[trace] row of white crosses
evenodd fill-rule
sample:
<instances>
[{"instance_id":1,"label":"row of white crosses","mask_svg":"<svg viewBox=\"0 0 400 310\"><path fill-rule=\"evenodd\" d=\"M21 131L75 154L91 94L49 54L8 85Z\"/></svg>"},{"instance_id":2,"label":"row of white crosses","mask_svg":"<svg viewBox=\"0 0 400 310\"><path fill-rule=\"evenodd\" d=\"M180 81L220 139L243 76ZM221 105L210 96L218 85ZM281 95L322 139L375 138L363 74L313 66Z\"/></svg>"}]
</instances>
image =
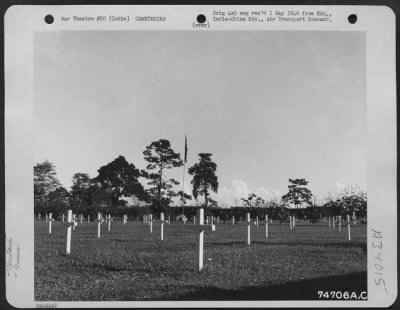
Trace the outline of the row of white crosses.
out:
<instances>
[{"instance_id":1,"label":"row of white crosses","mask_svg":"<svg viewBox=\"0 0 400 310\"><path fill-rule=\"evenodd\" d=\"M256 218L254 222L254 224L256 227L260 227L259 226L260 221L258 216L256 216ZM232 216L232 225L235 225L235 218L236 217ZM266 222L268 222L269 220L268 221L268 217L266 214ZM272 219L270 219L270 222L272 225ZM218 218L218 225L219 223L219 216ZM242 219L241 217L240 220Z\"/></svg>"},{"instance_id":2,"label":"row of white crosses","mask_svg":"<svg viewBox=\"0 0 400 310\"><path fill-rule=\"evenodd\" d=\"M332 227L334 230L336 221L338 222L338 231L341 232L341 228L342 218L341 216L337 216L335 217L328 217L328 224L330 229ZM347 222L348 240L350 241L351 239L350 216L348 213L347 218ZM353 212L353 220L354 218L355 214Z\"/></svg>"},{"instance_id":3,"label":"row of white crosses","mask_svg":"<svg viewBox=\"0 0 400 310\"><path fill-rule=\"evenodd\" d=\"M49 215L46 214L46 222L48 222L48 232L50 236L52 233L52 222L54 222L55 221L52 216L52 213L49 213ZM76 225L77 227L77 223L75 219L75 215L72 215L72 210L70 210L67 212L71 211L71 220L72 218L71 223L73 223L73 228L74 230Z\"/></svg>"},{"instance_id":4,"label":"row of white crosses","mask_svg":"<svg viewBox=\"0 0 400 310\"><path fill-rule=\"evenodd\" d=\"M77 225L76 217L75 214L72 214L72 210L68 210L67 217L67 228L66 249L66 254L70 254L71 244L71 230L74 230ZM98 229L97 236L99 239L101 236L101 225L104 221L102 217L101 213L98 213L97 221L98 225ZM111 227L111 216L109 213L108 217L106 214L106 221L108 224L108 230L110 233ZM51 227L52 217L50 212L49 231L50 234L51 232ZM81 216L81 220L82 222L82 218Z\"/></svg>"},{"instance_id":5,"label":"row of white crosses","mask_svg":"<svg viewBox=\"0 0 400 310\"><path fill-rule=\"evenodd\" d=\"M203 268L204 238L204 227L203 229L204 221L204 211L202 208L197 210L197 216L199 220L198 222L199 232L199 233L196 239L196 261L197 269L200 273L201 272ZM247 244L250 245L251 243L251 226L250 213L246 213L247 225ZM267 239L268 237L268 215L266 215L265 218L265 228L266 226L265 235ZM232 218L233 220L235 218L233 216ZM232 223L234 223L234 220L233 221Z\"/></svg>"}]
</instances>

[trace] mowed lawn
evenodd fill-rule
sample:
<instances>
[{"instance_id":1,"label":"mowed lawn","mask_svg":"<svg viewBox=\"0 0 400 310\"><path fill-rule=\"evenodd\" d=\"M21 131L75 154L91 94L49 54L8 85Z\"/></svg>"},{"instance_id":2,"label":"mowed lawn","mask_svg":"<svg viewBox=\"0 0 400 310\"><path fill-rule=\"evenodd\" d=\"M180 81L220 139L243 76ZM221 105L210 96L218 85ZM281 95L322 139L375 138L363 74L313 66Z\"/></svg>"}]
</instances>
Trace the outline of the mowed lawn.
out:
<instances>
[{"instance_id":1,"label":"mowed lawn","mask_svg":"<svg viewBox=\"0 0 400 310\"><path fill-rule=\"evenodd\" d=\"M238 223L234 225L230 223L216 225L216 232L211 232L211 226L204 226L204 268L201 273L197 273L195 256L196 240L199 229L192 224L173 223L164 225L164 241L160 241L160 222L154 222L152 234L148 225L138 221L129 221L125 226L119 220L111 223L111 232L107 232L107 224L103 222L101 239L97 239L97 226L96 222L79 224L72 234L71 255L65 256L65 238L66 226L60 222L53 222L53 234L48 236L48 224L44 221L35 221L35 299L43 301L158 300L263 300L318 299L317 290L339 290L359 293L367 289L366 225L360 224L351 227L352 241L347 241L347 229L342 226L342 231L334 230L324 223L313 224L308 221L298 220L293 231L289 231L289 223L269 223L269 238L265 239L265 227L263 223L257 227L251 224L251 246L247 245L247 223Z\"/></svg>"}]
</instances>

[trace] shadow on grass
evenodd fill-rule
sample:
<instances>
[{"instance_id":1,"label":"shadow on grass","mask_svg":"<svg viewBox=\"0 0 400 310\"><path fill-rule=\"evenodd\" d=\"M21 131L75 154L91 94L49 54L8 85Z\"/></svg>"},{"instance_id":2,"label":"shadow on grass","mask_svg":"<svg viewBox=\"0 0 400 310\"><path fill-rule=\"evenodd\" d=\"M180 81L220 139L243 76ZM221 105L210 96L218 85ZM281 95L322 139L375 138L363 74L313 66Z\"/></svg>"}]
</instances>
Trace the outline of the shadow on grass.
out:
<instances>
[{"instance_id":1,"label":"shadow on grass","mask_svg":"<svg viewBox=\"0 0 400 310\"><path fill-rule=\"evenodd\" d=\"M293 246L297 246L301 245L310 246L314 246L318 247L321 246L344 247L350 247L361 248L365 253L367 250L367 246L366 242L357 241L353 241L323 242L314 241L306 242L300 242L293 240L295 241L286 241L282 242L276 241L254 241L250 242L254 245L256 244L263 245L270 245ZM230 242L209 242L204 245L207 246L234 246L238 245L238 246L242 245L243 247L247 247L246 243L242 241L234 241Z\"/></svg>"},{"instance_id":2,"label":"shadow on grass","mask_svg":"<svg viewBox=\"0 0 400 310\"><path fill-rule=\"evenodd\" d=\"M350 292L348 293L356 292L358 298L363 291L367 292L367 271L335 276L331 276L305 280L282 284L246 287L236 290L223 289L215 287L202 288L184 295L177 296L176 300L318 300L318 291L331 291Z\"/></svg>"}]
</instances>

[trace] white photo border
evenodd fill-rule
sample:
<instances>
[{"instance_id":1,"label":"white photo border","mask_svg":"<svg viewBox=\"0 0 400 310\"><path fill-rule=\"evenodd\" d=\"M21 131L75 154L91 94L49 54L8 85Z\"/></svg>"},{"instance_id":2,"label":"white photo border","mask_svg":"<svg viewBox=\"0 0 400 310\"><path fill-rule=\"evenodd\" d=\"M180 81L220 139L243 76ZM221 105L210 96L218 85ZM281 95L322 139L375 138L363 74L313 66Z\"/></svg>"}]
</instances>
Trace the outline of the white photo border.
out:
<instances>
[{"instance_id":1,"label":"white photo border","mask_svg":"<svg viewBox=\"0 0 400 310\"><path fill-rule=\"evenodd\" d=\"M21 5L9 7L4 17L5 95L5 152L6 294L7 301L15 307L44 307L54 305L58 307L177 307L343 307L388 307L397 299L397 180L396 87L395 13L387 6L296 6L184 5L144 5L110 6L82 5L64 6L60 5L42 6ZM34 300L34 265L33 160L33 36L36 31L93 31L116 30L124 31L137 30L228 31L240 29L250 31L358 31L366 33L367 85L367 126L368 148L367 171L368 199L368 301L318 301L181 301L77 302L38 302ZM215 8L219 10L245 10L266 8L270 10L323 10L332 14L332 22L328 23L211 23L210 28L195 28L194 23L197 15L201 13L210 17ZM166 22L126 23L66 23L59 22L62 15L114 16L167 16ZM45 23L43 17L51 13L56 21L50 25ZM350 24L347 17L355 13L358 17L357 24ZM12 264L7 266L17 254L19 259L19 268ZM382 249L378 247L378 241L383 243ZM377 263L383 268L378 270ZM377 260L377 255L384 260ZM19 225L14 225L18 219Z\"/></svg>"}]
</instances>

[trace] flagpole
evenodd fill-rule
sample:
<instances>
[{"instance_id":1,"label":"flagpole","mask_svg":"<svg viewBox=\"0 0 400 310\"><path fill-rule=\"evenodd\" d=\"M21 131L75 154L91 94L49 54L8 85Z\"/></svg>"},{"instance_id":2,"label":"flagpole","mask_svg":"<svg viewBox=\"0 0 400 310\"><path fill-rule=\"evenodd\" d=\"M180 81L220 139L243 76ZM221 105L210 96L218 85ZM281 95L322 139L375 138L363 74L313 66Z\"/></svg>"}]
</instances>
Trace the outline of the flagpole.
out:
<instances>
[{"instance_id":1,"label":"flagpole","mask_svg":"<svg viewBox=\"0 0 400 310\"><path fill-rule=\"evenodd\" d=\"M185 141L184 152L183 169L183 180L182 185L183 183L182 196L182 214L184 217L184 213L185 195L185 169L187 158L187 141L186 132L185 134Z\"/></svg>"},{"instance_id":2,"label":"flagpole","mask_svg":"<svg viewBox=\"0 0 400 310\"><path fill-rule=\"evenodd\" d=\"M183 185L182 198L183 196L182 203L182 215L184 215L184 210L185 198L184 194L185 196L185 162L184 160L183 171Z\"/></svg>"}]
</instances>

